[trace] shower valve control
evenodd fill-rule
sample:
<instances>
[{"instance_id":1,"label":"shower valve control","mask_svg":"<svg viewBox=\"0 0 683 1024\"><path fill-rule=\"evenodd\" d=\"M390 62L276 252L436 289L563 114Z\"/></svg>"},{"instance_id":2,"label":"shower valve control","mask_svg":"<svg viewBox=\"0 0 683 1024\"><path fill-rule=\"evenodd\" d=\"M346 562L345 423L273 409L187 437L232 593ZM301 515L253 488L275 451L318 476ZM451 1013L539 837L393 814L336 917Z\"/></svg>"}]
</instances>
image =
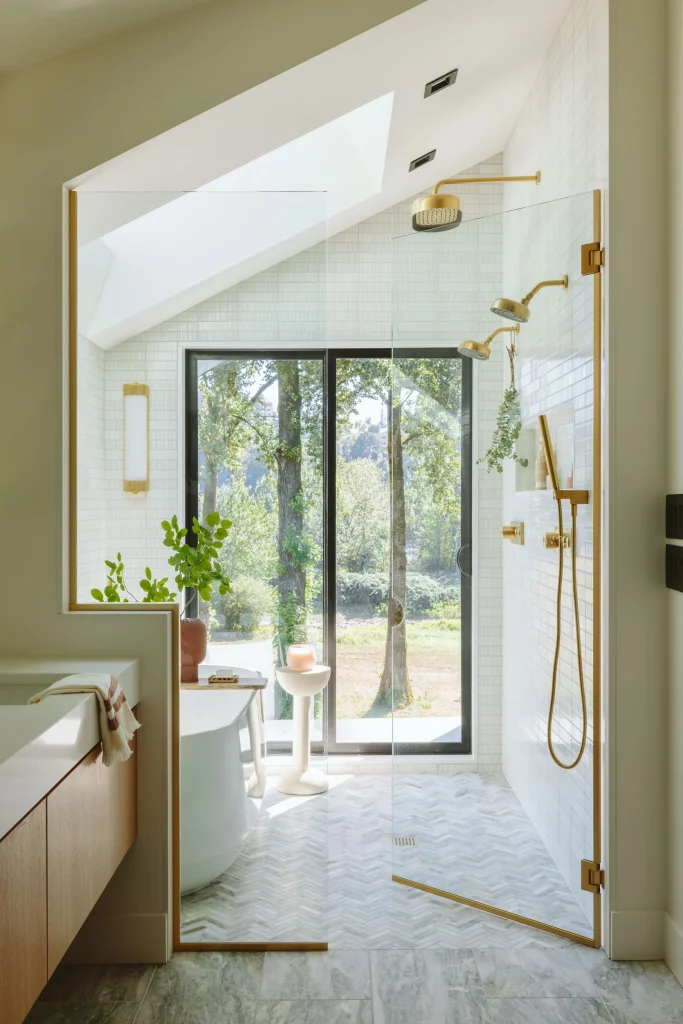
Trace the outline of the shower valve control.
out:
<instances>
[{"instance_id":1,"label":"shower valve control","mask_svg":"<svg viewBox=\"0 0 683 1024\"><path fill-rule=\"evenodd\" d=\"M560 545L560 536L559 532L549 532L544 534L544 547L548 549L559 549ZM571 535L569 531L564 531L562 538L562 544L563 548L567 549L571 547Z\"/></svg>"},{"instance_id":2,"label":"shower valve control","mask_svg":"<svg viewBox=\"0 0 683 1024\"><path fill-rule=\"evenodd\" d=\"M503 526L501 530L501 535L503 539L509 540L513 543L519 545L524 545L524 522L513 522L509 525Z\"/></svg>"}]
</instances>

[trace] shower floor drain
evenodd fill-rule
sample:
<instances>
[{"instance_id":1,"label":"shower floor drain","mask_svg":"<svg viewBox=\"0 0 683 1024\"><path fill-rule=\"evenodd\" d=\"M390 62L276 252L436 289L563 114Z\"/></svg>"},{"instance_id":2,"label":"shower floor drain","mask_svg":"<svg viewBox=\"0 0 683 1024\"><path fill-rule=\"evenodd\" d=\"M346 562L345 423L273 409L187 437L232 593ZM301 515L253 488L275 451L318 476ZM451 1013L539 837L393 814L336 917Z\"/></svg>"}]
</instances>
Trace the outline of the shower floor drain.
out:
<instances>
[{"instance_id":1,"label":"shower floor drain","mask_svg":"<svg viewBox=\"0 0 683 1024\"><path fill-rule=\"evenodd\" d=\"M396 836L398 837L394 837L394 844L398 846L404 847L411 846L417 846L419 841L414 837L400 837Z\"/></svg>"}]
</instances>

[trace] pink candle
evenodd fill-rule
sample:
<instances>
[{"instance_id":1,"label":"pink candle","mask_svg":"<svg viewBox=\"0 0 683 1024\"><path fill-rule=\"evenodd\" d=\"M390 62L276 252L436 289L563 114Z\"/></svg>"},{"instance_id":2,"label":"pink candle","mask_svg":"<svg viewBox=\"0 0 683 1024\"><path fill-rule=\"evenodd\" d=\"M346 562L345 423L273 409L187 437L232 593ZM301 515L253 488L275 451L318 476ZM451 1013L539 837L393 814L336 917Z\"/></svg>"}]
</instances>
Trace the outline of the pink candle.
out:
<instances>
[{"instance_id":1,"label":"pink candle","mask_svg":"<svg viewBox=\"0 0 683 1024\"><path fill-rule=\"evenodd\" d=\"M313 669L316 663L316 658L315 651L312 645L308 644L293 644L288 647L286 652L287 666L291 669L297 671L307 671Z\"/></svg>"}]
</instances>

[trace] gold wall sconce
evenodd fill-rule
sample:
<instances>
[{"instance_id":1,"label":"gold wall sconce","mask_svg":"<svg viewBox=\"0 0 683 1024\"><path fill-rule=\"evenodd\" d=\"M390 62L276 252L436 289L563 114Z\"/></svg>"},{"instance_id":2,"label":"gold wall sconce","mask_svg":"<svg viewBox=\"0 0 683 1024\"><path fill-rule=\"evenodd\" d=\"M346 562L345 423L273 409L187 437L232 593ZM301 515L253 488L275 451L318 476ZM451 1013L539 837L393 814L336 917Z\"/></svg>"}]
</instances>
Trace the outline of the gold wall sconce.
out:
<instances>
[{"instance_id":1,"label":"gold wall sconce","mask_svg":"<svg viewBox=\"0 0 683 1024\"><path fill-rule=\"evenodd\" d=\"M514 544L522 546L524 545L524 522L512 522L511 524L503 526L501 530L501 535L503 539L509 540Z\"/></svg>"},{"instance_id":2,"label":"gold wall sconce","mask_svg":"<svg viewBox=\"0 0 683 1024\"><path fill-rule=\"evenodd\" d=\"M123 385L123 421L124 449L123 490L129 494L149 491L149 386L145 384L132 383Z\"/></svg>"}]
</instances>

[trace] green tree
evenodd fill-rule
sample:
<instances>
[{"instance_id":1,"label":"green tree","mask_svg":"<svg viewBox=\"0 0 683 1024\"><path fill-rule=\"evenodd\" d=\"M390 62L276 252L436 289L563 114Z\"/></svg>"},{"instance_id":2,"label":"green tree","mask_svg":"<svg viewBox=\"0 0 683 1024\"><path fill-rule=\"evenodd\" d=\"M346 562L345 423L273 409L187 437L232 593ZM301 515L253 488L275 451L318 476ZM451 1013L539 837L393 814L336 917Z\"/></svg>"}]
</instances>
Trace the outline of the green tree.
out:
<instances>
[{"instance_id":1,"label":"green tree","mask_svg":"<svg viewBox=\"0 0 683 1024\"><path fill-rule=\"evenodd\" d=\"M219 473L226 468L236 468L246 448L255 441L265 443L263 411L259 408L262 395L275 380L275 374L267 372L267 364L262 360L229 359L218 362L201 374L198 383L199 398L198 433L199 449L204 455L202 520L206 522L208 516L216 510L216 495Z\"/></svg>"},{"instance_id":2,"label":"green tree","mask_svg":"<svg viewBox=\"0 0 683 1024\"><path fill-rule=\"evenodd\" d=\"M252 490L246 483L243 463L230 473L227 483L220 485L217 492L217 508L222 516L232 521L230 540L221 553L221 563L230 577L248 577L269 582L277 573L277 497L274 472L267 472Z\"/></svg>"},{"instance_id":3,"label":"green tree","mask_svg":"<svg viewBox=\"0 0 683 1024\"><path fill-rule=\"evenodd\" d=\"M432 489L435 502L442 513L451 517L459 515L459 498L455 485L460 471L458 422L461 405L461 381L458 362L450 358L403 358L399 356L392 361L380 359L353 359L339 361L337 398L339 427L347 429L360 398L371 397L385 403L387 424L386 434L391 496L390 587L384 665L375 703L386 705L393 701L395 707L406 707L413 699L409 673L405 617L396 624L397 612L406 607L407 553L406 458L421 468Z\"/></svg>"},{"instance_id":4,"label":"green tree","mask_svg":"<svg viewBox=\"0 0 683 1024\"><path fill-rule=\"evenodd\" d=\"M338 460L336 483L337 495L336 512L337 566L341 569L356 573L386 571L389 554L390 510L390 497L389 484L379 465L370 459L362 458L349 461Z\"/></svg>"}]
</instances>

